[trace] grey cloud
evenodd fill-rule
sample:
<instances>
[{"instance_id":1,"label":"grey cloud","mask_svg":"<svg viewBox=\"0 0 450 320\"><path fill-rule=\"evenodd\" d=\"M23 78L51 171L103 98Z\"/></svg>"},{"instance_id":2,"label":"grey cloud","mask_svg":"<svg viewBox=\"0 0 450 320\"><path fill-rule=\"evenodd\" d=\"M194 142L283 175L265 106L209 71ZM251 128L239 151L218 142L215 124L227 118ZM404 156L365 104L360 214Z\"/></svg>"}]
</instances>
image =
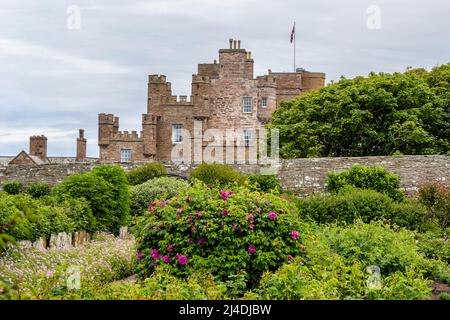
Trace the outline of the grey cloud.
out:
<instances>
[{"instance_id":1,"label":"grey cloud","mask_svg":"<svg viewBox=\"0 0 450 320\"><path fill-rule=\"evenodd\" d=\"M428 67L449 62L450 44L447 40L450 29L450 4L446 1L394 0L299 1L215 0L131 1L109 0L40 0L0 0L0 155L13 155L28 147L28 134L46 133L49 137L49 155L73 155L78 128L86 128L89 156L97 156L97 113L110 112L120 116L122 130L140 130L140 114L146 111L146 89L147 75L153 73L166 74L175 94L190 94L190 80L197 63L210 62L217 57L217 49L227 46L228 37L240 38L244 47L252 52L255 60L255 74L266 74L268 69L290 72L292 68L292 45L288 42L293 20L297 22L297 64L310 70L327 72L327 81L339 79L342 74L348 77L367 74L372 71L396 72L404 70L407 66ZM66 29L67 9L68 5L78 5L81 9L81 30ZM367 8L374 3L381 8L381 30L367 30Z\"/></svg>"}]
</instances>

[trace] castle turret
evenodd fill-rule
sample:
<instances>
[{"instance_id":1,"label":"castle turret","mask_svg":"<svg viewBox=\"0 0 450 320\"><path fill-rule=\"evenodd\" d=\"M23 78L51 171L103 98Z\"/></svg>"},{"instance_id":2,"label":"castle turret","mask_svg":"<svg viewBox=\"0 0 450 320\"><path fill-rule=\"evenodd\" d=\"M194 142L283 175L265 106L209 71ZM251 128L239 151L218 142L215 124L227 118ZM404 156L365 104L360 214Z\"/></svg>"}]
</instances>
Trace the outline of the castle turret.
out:
<instances>
[{"instance_id":1,"label":"castle turret","mask_svg":"<svg viewBox=\"0 0 450 320\"><path fill-rule=\"evenodd\" d=\"M76 159L77 162L82 162L86 161L86 149L87 141L85 137L84 136L84 129L79 129L79 136L77 139Z\"/></svg>"},{"instance_id":2,"label":"castle turret","mask_svg":"<svg viewBox=\"0 0 450 320\"><path fill-rule=\"evenodd\" d=\"M193 75L192 78L192 94L194 106L193 111L193 117L203 119L209 117L210 113L210 103L209 98L211 86L211 81L209 76Z\"/></svg>"},{"instance_id":3,"label":"castle turret","mask_svg":"<svg viewBox=\"0 0 450 320\"><path fill-rule=\"evenodd\" d=\"M166 75L149 75L148 90L148 104L147 113L151 113L151 110L162 105L166 100L172 96L171 83L166 81Z\"/></svg>"},{"instance_id":4,"label":"castle turret","mask_svg":"<svg viewBox=\"0 0 450 320\"><path fill-rule=\"evenodd\" d=\"M98 118L99 122L99 133L98 142L99 146L105 146L109 145L110 141L112 135L118 133L119 125L119 118L114 116L113 114L107 114L101 113Z\"/></svg>"},{"instance_id":5,"label":"castle turret","mask_svg":"<svg viewBox=\"0 0 450 320\"><path fill-rule=\"evenodd\" d=\"M31 136L30 139L29 154L33 156L36 156L45 161L47 160L47 139L48 138L43 135L39 135L41 136Z\"/></svg>"}]
</instances>

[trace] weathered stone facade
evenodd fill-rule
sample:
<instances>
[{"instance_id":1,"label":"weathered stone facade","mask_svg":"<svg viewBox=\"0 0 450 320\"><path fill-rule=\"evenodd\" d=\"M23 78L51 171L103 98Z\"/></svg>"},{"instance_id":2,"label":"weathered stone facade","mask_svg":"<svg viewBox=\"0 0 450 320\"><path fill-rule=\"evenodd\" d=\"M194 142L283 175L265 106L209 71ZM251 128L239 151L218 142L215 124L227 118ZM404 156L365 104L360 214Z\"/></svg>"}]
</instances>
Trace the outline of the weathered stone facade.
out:
<instances>
[{"instance_id":1,"label":"weathered stone facade","mask_svg":"<svg viewBox=\"0 0 450 320\"><path fill-rule=\"evenodd\" d=\"M174 125L190 132L192 150L197 146L203 151L209 142L200 137L209 129L217 129L224 133L226 129L239 129L253 132L251 139L256 139L259 131L270 119L273 112L282 100L291 99L303 93L324 86L326 74L309 72L302 69L291 73L274 73L269 70L269 74L254 78L254 61L251 56L251 52L241 49L240 40L230 39L229 48L219 50L219 61L207 64L199 64L197 74L192 75L191 96L173 96L171 85L164 75L149 75L147 111L142 117L142 130L139 135L136 131L130 132L119 132L119 118L111 114L99 114L99 134L100 162L111 162L168 161L173 160L172 151L178 142L174 138ZM236 141L224 148L223 155L229 148L235 152L242 151L248 152L249 145L240 144ZM214 144L226 145L214 139ZM222 137L225 142L225 132Z\"/></svg>"},{"instance_id":2,"label":"weathered stone facade","mask_svg":"<svg viewBox=\"0 0 450 320\"><path fill-rule=\"evenodd\" d=\"M353 164L370 165L379 165L397 174L400 178L402 188L410 194L414 193L422 182L440 181L450 186L450 156L413 156L385 157L324 158L311 158L282 160L278 175L281 184L285 189L300 195L305 195L313 193L326 191L327 174L331 171L339 171L351 168ZM91 162L79 163L72 163L48 164L36 166L8 166L0 169L0 185L6 181L20 181L25 185L35 182L46 182L52 185L59 183L71 174L90 171L95 166L101 164L92 160ZM186 176L196 165L166 163L166 167L169 173ZM245 164L233 166L239 171L246 174L257 173L261 171L262 166ZM143 163L130 163L126 164L120 164L126 171L143 165Z\"/></svg>"}]
</instances>

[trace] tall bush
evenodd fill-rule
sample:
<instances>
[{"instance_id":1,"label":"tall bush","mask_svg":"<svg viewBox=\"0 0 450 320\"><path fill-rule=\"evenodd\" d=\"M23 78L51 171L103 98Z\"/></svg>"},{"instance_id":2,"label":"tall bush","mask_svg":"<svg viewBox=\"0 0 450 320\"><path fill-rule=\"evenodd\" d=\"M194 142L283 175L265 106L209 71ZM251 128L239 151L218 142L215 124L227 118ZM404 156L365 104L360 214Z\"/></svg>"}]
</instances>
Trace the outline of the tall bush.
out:
<instances>
[{"instance_id":1,"label":"tall bush","mask_svg":"<svg viewBox=\"0 0 450 320\"><path fill-rule=\"evenodd\" d=\"M157 199L162 201L173 197L183 190L188 188L189 184L186 182L180 179L169 177L159 177L161 178L156 178L139 185L131 187L131 215L140 215L144 212L147 211L150 203Z\"/></svg>"},{"instance_id":2,"label":"tall bush","mask_svg":"<svg viewBox=\"0 0 450 320\"><path fill-rule=\"evenodd\" d=\"M129 223L130 201L130 197L125 172L118 166L105 165L96 167L91 172L78 174L70 176L54 189L54 193L58 196L66 195L76 198L84 198L89 204L96 221L97 230L109 231L117 233L120 227Z\"/></svg>"},{"instance_id":3,"label":"tall bush","mask_svg":"<svg viewBox=\"0 0 450 320\"><path fill-rule=\"evenodd\" d=\"M419 196L420 202L427 206L428 210L428 214L432 217L437 219L443 232L445 238L447 238L448 234L447 228L449 227L450 217L450 188L442 183L436 182L432 182L430 183L426 183L421 185L419 189Z\"/></svg>"},{"instance_id":4,"label":"tall bush","mask_svg":"<svg viewBox=\"0 0 450 320\"><path fill-rule=\"evenodd\" d=\"M31 195L32 197L36 198L40 198L50 194L50 188L48 184L46 183L33 183L35 184L30 184L27 188L27 193Z\"/></svg>"},{"instance_id":5,"label":"tall bush","mask_svg":"<svg viewBox=\"0 0 450 320\"><path fill-rule=\"evenodd\" d=\"M222 164L213 163L213 164L202 163L190 173L190 180L195 179L199 180L203 182L209 186L224 186L232 184L244 185L246 178L230 166Z\"/></svg>"},{"instance_id":6,"label":"tall bush","mask_svg":"<svg viewBox=\"0 0 450 320\"><path fill-rule=\"evenodd\" d=\"M127 172L127 180L130 185L138 185L150 180L156 177L167 173L166 169L163 164L157 163L151 163L141 167L137 168Z\"/></svg>"},{"instance_id":7,"label":"tall bush","mask_svg":"<svg viewBox=\"0 0 450 320\"><path fill-rule=\"evenodd\" d=\"M374 190L385 194L397 201L400 201L404 199L404 193L399 190L400 185L400 181L397 175L391 173L383 167L377 166L365 167L367 166L354 165L351 169L339 173L331 172L328 175L328 191L335 194L340 192L347 186L351 186L362 189Z\"/></svg>"},{"instance_id":8,"label":"tall bush","mask_svg":"<svg viewBox=\"0 0 450 320\"><path fill-rule=\"evenodd\" d=\"M22 184L20 182L14 181L8 181L3 183L3 190L7 193L11 195L16 195L20 193L22 188Z\"/></svg>"}]
</instances>

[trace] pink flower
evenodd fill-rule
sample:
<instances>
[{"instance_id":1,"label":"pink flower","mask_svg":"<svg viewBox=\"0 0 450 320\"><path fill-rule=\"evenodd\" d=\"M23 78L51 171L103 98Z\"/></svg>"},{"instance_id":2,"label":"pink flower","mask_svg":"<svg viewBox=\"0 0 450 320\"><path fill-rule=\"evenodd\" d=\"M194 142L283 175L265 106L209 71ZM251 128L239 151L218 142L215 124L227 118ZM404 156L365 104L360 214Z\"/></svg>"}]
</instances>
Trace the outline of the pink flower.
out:
<instances>
[{"instance_id":1,"label":"pink flower","mask_svg":"<svg viewBox=\"0 0 450 320\"><path fill-rule=\"evenodd\" d=\"M160 204L160 206L165 206L166 204L166 202L162 201L158 204Z\"/></svg>"},{"instance_id":2,"label":"pink flower","mask_svg":"<svg viewBox=\"0 0 450 320\"><path fill-rule=\"evenodd\" d=\"M151 255L153 259L158 259L160 258L160 254L159 254L158 250L154 249L152 249L152 251Z\"/></svg>"},{"instance_id":3,"label":"pink flower","mask_svg":"<svg viewBox=\"0 0 450 320\"><path fill-rule=\"evenodd\" d=\"M248 219L249 221L253 221L254 219L254 215L253 214L249 214L249 218Z\"/></svg>"},{"instance_id":4,"label":"pink flower","mask_svg":"<svg viewBox=\"0 0 450 320\"><path fill-rule=\"evenodd\" d=\"M270 220L275 220L277 216L276 213L272 212L270 212L268 216Z\"/></svg>"},{"instance_id":5,"label":"pink flower","mask_svg":"<svg viewBox=\"0 0 450 320\"><path fill-rule=\"evenodd\" d=\"M193 243L193 238L189 238L188 241L188 243L191 243L189 244Z\"/></svg>"},{"instance_id":6,"label":"pink flower","mask_svg":"<svg viewBox=\"0 0 450 320\"><path fill-rule=\"evenodd\" d=\"M142 252L138 252L137 256L137 260L141 260L143 255Z\"/></svg>"},{"instance_id":7,"label":"pink flower","mask_svg":"<svg viewBox=\"0 0 450 320\"><path fill-rule=\"evenodd\" d=\"M167 251L171 252L171 250L172 252L174 247L173 244L170 244L168 245L167 246Z\"/></svg>"},{"instance_id":8,"label":"pink flower","mask_svg":"<svg viewBox=\"0 0 450 320\"><path fill-rule=\"evenodd\" d=\"M250 229L253 230L254 230L254 226L255 228L254 224L250 224Z\"/></svg>"},{"instance_id":9,"label":"pink flower","mask_svg":"<svg viewBox=\"0 0 450 320\"><path fill-rule=\"evenodd\" d=\"M205 243L205 239L204 238L200 238L198 241L198 244L203 245Z\"/></svg>"},{"instance_id":10,"label":"pink flower","mask_svg":"<svg viewBox=\"0 0 450 320\"><path fill-rule=\"evenodd\" d=\"M292 262L293 258L290 254L287 258L289 263Z\"/></svg>"},{"instance_id":11,"label":"pink flower","mask_svg":"<svg viewBox=\"0 0 450 320\"><path fill-rule=\"evenodd\" d=\"M196 231L196 227L194 226L192 227L191 228L191 232L195 232Z\"/></svg>"},{"instance_id":12,"label":"pink flower","mask_svg":"<svg viewBox=\"0 0 450 320\"><path fill-rule=\"evenodd\" d=\"M223 210L221 214L223 217L227 216L228 214L227 210Z\"/></svg>"},{"instance_id":13,"label":"pink flower","mask_svg":"<svg viewBox=\"0 0 450 320\"><path fill-rule=\"evenodd\" d=\"M262 209L259 207L255 210L259 213L261 213Z\"/></svg>"},{"instance_id":14,"label":"pink flower","mask_svg":"<svg viewBox=\"0 0 450 320\"><path fill-rule=\"evenodd\" d=\"M184 265L188 262L188 258L186 256L182 255L178 257L178 263L183 266Z\"/></svg>"},{"instance_id":15,"label":"pink flower","mask_svg":"<svg viewBox=\"0 0 450 320\"><path fill-rule=\"evenodd\" d=\"M248 252L251 254L257 253L256 252L256 247L255 249L254 245L250 245L248 248Z\"/></svg>"},{"instance_id":16,"label":"pink flower","mask_svg":"<svg viewBox=\"0 0 450 320\"><path fill-rule=\"evenodd\" d=\"M163 257L163 262L167 264L170 263L170 257L167 255Z\"/></svg>"},{"instance_id":17,"label":"pink flower","mask_svg":"<svg viewBox=\"0 0 450 320\"><path fill-rule=\"evenodd\" d=\"M294 230L291 232L291 239L294 240L298 240L296 239L300 236L299 235L298 231Z\"/></svg>"}]
</instances>

